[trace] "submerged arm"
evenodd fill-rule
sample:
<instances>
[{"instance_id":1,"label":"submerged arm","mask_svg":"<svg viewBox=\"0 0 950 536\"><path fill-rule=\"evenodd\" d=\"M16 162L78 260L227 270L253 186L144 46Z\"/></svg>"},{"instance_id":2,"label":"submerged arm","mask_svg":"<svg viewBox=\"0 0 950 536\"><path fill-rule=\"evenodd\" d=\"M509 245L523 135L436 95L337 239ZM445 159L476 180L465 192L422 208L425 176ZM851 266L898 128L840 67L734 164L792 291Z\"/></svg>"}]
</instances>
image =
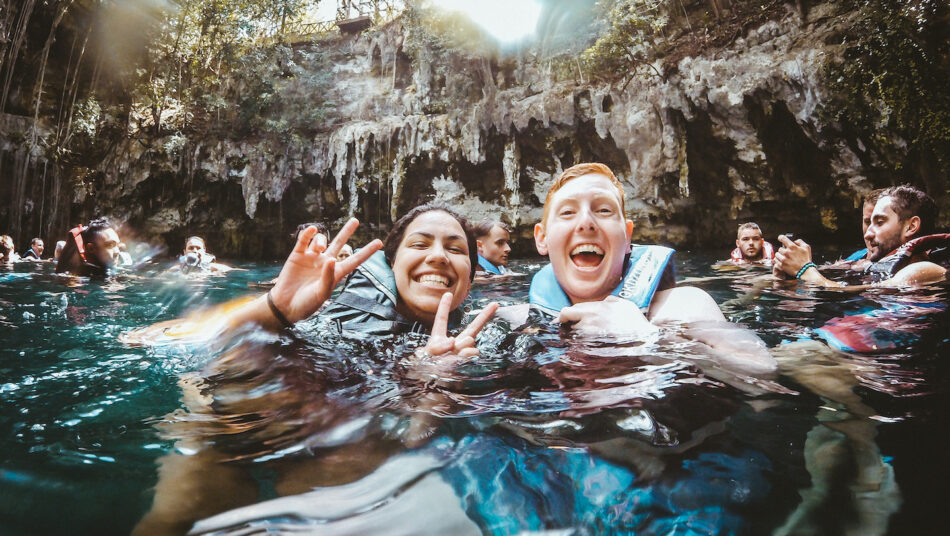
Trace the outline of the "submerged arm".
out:
<instances>
[{"instance_id":1,"label":"submerged arm","mask_svg":"<svg viewBox=\"0 0 950 536\"><path fill-rule=\"evenodd\" d=\"M676 324L683 327L683 336L689 339L708 346L712 354L719 363L734 371L755 375L766 375L774 373L777 366L766 345L754 332L741 326L728 322L711 296L702 290L694 287L678 287L657 293L649 312L650 321L654 324Z\"/></svg>"}]
</instances>

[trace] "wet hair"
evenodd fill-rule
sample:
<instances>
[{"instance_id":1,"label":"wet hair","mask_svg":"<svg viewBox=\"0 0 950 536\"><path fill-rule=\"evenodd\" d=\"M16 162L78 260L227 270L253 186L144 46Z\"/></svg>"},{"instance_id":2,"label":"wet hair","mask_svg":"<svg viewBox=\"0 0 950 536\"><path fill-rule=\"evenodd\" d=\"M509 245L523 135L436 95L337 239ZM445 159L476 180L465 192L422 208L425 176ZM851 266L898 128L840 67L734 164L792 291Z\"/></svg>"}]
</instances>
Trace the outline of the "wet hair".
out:
<instances>
[{"instance_id":1,"label":"wet hair","mask_svg":"<svg viewBox=\"0 0 950 536\"><path fill-rule=\"evenodd\" d=\"M2 235L0 238L0 257L6 258L15 250L14 243L11 236L7 235Z\"/></svg>"},{"instance_id":2,"label":"wet hair","mask_svg":"<svg viewBox=\"0 0 950 536\"><path fill-rule=\"evenodd\" d=\"M484 219L474 226L474 232L477 239L488 236L494 227L498 227L510 233L510 230L503 222L489 219Z\"/></svg>"},{"instance_id":3,"label":"wet hair","mask_svg":"<svg viewBox=\"0 0 950 536\"><path fill-rule=\"evenodd\" d=\"M295 243L298 238L300 233L307 228L312 226L317 228L317 232L324 235L329 239L328 229L323 223L315 222L310 222L308 223L304 223L297 226L295 232L291 235Z\"/></svg>"},{"instance_id":4,"label":"wet hair","mask_svg":"<svg viewBox=\"0 0 950 536\"><path fill-rule=\"evenodd\" d=\"M383 249L387 263L392 266L398 248L401 243L407 228L416 218L426 213L434 211L441 211L453 217L460 225L464 231L468 248L468 254L471 266L470 279L474 280L477 264L477 247L475 233L471 225L466 218L445 205L437 203L428 203L414 208L397 220L392 229L384 241Z\"/></svg>"},{"instance_id":5,"label":"wet hair","mask_svg":"<svg viewBox=\"0 0 950 536\"><path fill-rule=\"evenodd\" d=\"M624 192L623 186L613 173L608 166L600 163L582 163L573 166L564 171L554 182L550 188L545 199L542 220L542 224L546 223L550 207L550 202L555 193L571 180L589 174L599 174L607 177L617 190L621 207L621 214L626 217L625 209Z\"/></svg>"},{"instance_id":6,"label":"wet hair","mask_svg":"<svg viewBox=\"0 0 950 536\"><path fill-rule=\"evenodd\" d=\"M880 188L872 190L866 194L863 198L863 205L875 205L880 198L882 193L887 189L883 188Z\"/></svg>"},{"instance_id":7,"label":"wet hair","mask_svg":"<svg viewBox=\"0 0 950 536\"><path fill-rule=\"evenodd\" d=\"M109 220L103 217L91 220L86 227L84 227L79 236L83 243L83 245L91 243L101 234L107 230L114 228ZM61 252L56 268L57 273L68 271L72 268L68 264L74 255L78 254L77 247L74 239L71 235L67 237L66 243ZM94 263L87 260L83 261L80 257L80 265L81 269L87 272L91 271L95 275L105 275L97 273L105 270L106 267Z\"/></svg>"},{"instance_id":8,"label":"wet hair","mask_svg":"<svg viewBox=\"0 0 950 536\"><path fill-rule=\"evenodd\" d=\"M761 234L761 230L759 226L754 222L746 222L738 226L737 233L737 238L739 238L743 230L753 230L757 231Z\"/></svg>"},{"instance_id":9,"label":"wet hair","mask_svg":"<svg viewBox=\"0 0 950 536\"><path fill-rule=\"evenodd\" d=\"M924 236L934 233L938 211L937 207L933 199L923 191L908 184L886 188L880 191L878 200L888 197L892 199L892 207L902 222L916 215L920 218L920 229L916 236Z\"/></svg>"}]
</instances>

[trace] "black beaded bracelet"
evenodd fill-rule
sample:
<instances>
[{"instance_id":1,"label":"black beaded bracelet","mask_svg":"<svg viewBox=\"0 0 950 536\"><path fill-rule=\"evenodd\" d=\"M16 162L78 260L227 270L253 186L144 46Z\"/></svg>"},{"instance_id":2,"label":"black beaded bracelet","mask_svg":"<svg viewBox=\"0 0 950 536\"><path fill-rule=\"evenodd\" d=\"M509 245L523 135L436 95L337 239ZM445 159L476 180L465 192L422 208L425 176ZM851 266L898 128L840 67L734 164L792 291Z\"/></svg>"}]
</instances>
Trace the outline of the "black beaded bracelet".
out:
<instances>
[{"instance_id":1,"label":"black beaded bracelet","mask_svg":"<svg viewBox=\"0 0 950 536\"><path fill-rule=\"evenodd\" d=\"M801 279L802 276L808 269L813 267L817 269L817 265L813 262L809 262L802 266L802 267L798 272L796 275L796 279Z\"/></svg>"},{"instance_id":2,"label":"black beaded bracelet","mask_svg":"<svg viewBox=\"0 0 950 536\"><path fill-rule=\"evenodd\" d=\"M268 291L266 295L266 300L269 307L272 313L283 326L291 330L294 326L280 311L275 304L272 298L270 291Z\"/></svg>"}]
</instances>

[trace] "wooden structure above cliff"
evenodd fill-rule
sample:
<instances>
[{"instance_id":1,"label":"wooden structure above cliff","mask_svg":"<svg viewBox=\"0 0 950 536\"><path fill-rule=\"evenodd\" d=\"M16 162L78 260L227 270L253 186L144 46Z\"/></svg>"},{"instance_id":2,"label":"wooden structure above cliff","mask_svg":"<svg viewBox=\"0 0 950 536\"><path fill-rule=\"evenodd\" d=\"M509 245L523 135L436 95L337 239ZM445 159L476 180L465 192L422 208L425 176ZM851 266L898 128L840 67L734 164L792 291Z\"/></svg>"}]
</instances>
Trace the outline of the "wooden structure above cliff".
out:
<instances>
[{"instance_id":1,"label":"wooden structure above cliff","mask_svg":"<svg viewBox=\"0 0 950 536\"><path fill-rule=\"evenodd\" d=\"M350 34L362 31L370 27L373 23L391 19L402 9L404 2L396 0L338 0L336 18L336 24L342 33Z\"/></svg>"}]
</instances>

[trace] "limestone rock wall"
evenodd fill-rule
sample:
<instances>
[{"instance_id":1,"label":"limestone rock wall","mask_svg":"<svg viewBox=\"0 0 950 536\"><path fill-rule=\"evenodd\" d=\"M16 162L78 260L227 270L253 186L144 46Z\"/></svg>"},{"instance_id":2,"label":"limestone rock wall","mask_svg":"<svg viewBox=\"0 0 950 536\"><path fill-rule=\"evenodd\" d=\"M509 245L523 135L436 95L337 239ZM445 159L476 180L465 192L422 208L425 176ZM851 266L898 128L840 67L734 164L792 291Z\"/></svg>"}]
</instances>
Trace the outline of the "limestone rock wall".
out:
<instances>
[{"instance_id":1,"label":"limestone rock wall","mask_svg":"<svg viewBox=\"0 0 950 536\"><path fill-rule=\"evenodd\" d=\"M834 30L834 21L803 27L794 12L739 37L730 48L683 60L664 77L642 74L624 87L555 81L544 66L530 57L487 59L441 50L410 49L407 30L398 21L383 28L333 43L332 61L303 66L309 69L329 69L334 81L327 97L336 108L314 137L289 141L265 137L198 139L172 137L156 140L147 148L132 140L121 140L83 180L66 180L63 187L75 193L68 213L75 218L103 212L125 222L128 235L149 241L164 240L174 252L187 234L206 234L217 255L280 258L290 248L288 234L300 221L323 220L335 228L352 215L364 221L361 238L383 235L398 216L417 204L433 199L450 203L471 218L498 217L515 228L515 252L532 253L531 232L552 177L577 162L598 161L608 164L625 184L628 216L635 221L635 239L684 247L730 248L737 222L757 220L769 236L791 230L808 239L859 243L858 208L861 195L873 187L860 160L816 119L823 98L819 70L827 55L837 51L822 44ZM818 11L811 20L825 20ZM307 100L301 89L295 98Z\"/></svg>"}]
</instances>

